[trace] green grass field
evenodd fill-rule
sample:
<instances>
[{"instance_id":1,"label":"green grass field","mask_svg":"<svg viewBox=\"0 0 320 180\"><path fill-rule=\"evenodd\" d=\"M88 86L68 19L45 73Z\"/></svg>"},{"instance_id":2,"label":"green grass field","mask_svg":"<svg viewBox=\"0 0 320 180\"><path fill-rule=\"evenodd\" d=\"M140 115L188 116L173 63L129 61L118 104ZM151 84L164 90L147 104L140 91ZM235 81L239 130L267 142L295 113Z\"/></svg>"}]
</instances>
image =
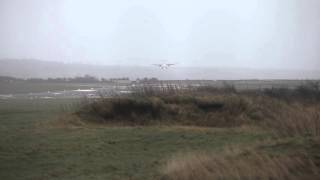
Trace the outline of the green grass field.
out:
<instances>
[{"instance_id":1,"label":"green grass field","mask_svg":"<svg viewBox=\"0 0 320 180\"><path fill-rule=\"evenodd\" d=\"M234 145L241 145L246 146L269 137L262 133L252 132L246 132L239 129L223 129L187 127L101 127L79 128L58 128L42 125L57 118L60 114L71 110L76 107L78 102L72 102L64 100L37 100L35 101L23 100L0 101L0 179L69 179L154 179L161 176L161 170L166 160L178 153L198 151L213 151L219 153L227 146Z\"/></svg>"},{"instance_id":2,"label":"green grass field","mask_svg":"<svg viewBox=\"0 0 320 180\"><path fill-rule=\"evenodd\" d=\"M279 101L266 96L260 96L241 94L222 94L209 92L204 99L188 99L172 96L173 99L160 99L153 98L136 101L137 99L128 100L106 99L93 105L83 106L83 99L25 100L13 99L0 101L0 180L49 180L92 179L96 180L117 179L151 180L155 179L168 180L183 180L228 179L318 179L320 163L320 138L319 103L315 101L292 105L283 100ZM188 122L184 125L175 123L163 124L126 124L126 120L134 120L141 117L151 117L146 110L153 111L152 107L159 107L162 113L176 112L176 114L201 113L189 120L206 116L205 112L211 114L206 119L216 121L222 119L221 123L217 124L204 121L200 127ZM87 124L77 124L67 123L68 118L80 109L85 113L106 115L104 121L108 121L109 114L126 113L119 119L124 118L124 124L100 124L96 122L80 121ZM160 101L169 101L159 106ZM276 130L276 134L272 133L269 128ZM173 118L168 114L162 118ZM94 110L85 111L86 107ZM239 120L241 124L235 123Z\"/></svg>"}]
</instances>

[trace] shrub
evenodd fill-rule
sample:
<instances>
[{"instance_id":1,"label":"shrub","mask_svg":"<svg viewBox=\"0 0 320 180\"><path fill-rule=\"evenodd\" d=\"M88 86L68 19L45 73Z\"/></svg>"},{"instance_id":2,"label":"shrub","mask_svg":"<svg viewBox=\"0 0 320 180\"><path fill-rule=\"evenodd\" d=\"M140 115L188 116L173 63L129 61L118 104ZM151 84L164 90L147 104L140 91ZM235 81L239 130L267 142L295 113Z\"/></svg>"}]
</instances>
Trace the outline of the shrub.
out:
<instances>
[{"instance_id":1,"label":"shrub","mask_svg":"<svg viewBox=\"0 0 320 180\"><path fill-rule=\"evenodd\" d=\"M187 96L173 95L171 96L145 96L125 97L105 98L89 104L81 108L77 113L78 115L83 116L89 115L98 117L99 121L106 122L129 122L132 124L148 124L156 122L185 125L212 126L231 126L240 125L242 121L237 122L248 108L245 99L237 96L227 97L218 96L214 97L195 97Z\"/></svg>"},{"instance_id":2,"label":"shrub","mask_svg":"<svg viewBox=\"0 0 320 180\"><path fill-rule=\"evenodd\" d=\"M212 92L206 90L204 94L196 94L190 91L181 90L181 94L177 89L172 93L166 89L160 92L151 88L151 90L145 91L141 91L141 93L121 97L103 98L93 102L89 102L76 113L81 116L86 116L97 117L98 122L123 122L132 125L154 124L154 123L204 126L215 127L234 127L244 125L250 125L259 126L271 130L281 136L320 136L320 106L319 101L313 100L308 100L298 97L292 96L302 90L277 89L279 90L267 92L262 94L246 92L242 93L220 93Z\"/></svg>"},{"instance_id":3,"label":"shrub","mask_svg":"<svg viewBox=\"0 0 320 180\"><path fill-rule=\"evenodd\" d=\"M271 97L287 101L288 102L293 102L298 101L296 102L313 103L318 103L320 100L320 89L319 82L310 81L305 84L298 87L295 89L281 88L265 89L263 93L268 96Z\"/></svg>"},{"instance_id":4,"label":"shrub","mask_svg":"<svg viewBox=\"0 0 320 180\"><path fill-rule=\"evenodd\" d=\"M150 98L106 98L102 100L94 102L85 106L76 113L81 116L82 115L89 115L96 116L103 119L105 121L125 121L133 123L141 123L148 119L152 120L155 119L161 119L163 112L162 112L164 107L163 102L159 98L154 97Z\"/></svg>"}]
</instances>

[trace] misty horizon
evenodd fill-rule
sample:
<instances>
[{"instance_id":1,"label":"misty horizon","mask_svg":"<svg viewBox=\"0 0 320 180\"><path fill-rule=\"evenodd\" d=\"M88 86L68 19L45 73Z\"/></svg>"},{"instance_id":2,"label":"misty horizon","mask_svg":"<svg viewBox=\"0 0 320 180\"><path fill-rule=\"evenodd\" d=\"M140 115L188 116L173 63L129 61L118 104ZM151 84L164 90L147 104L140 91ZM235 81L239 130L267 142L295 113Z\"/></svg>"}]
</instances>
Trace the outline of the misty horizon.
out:
<instances>
[{"instance_id":1,"label":"misty horizon","mask_svg":"<svg viewBox=\"0 0 320 180\"><path fill-rule=\"evenodd\" d=\"M156 64L126 64L128 65L120 64L101 64L94 62L83 62L69 61L71 62L58 61L41 59L31 58L0 58L0 62L9 61L18 61L23 62L32 61L42 63L49 63L69 65L83 65L105 67L146 67L148 68L159 69L154 66ZM319 72L320 74L320 70L318 67L304 68L298 68L278 67L255 67L245 66L241 67L233 66L218 66L198 65L188 65L176 63L174 69L177 68L203 68L224 69L233 69L264 70L274 70L295 71L300 71L298 70L307 71L312 71ZM159 63L165 63L169 62L170 64L170 61L166 60L160 60Z\"/></svg>"},{"instance_id":2,"label":"misty horizon","mask_svg":"<svg viewBox=\"0 0 320 180\"><path fill-rule=\"evenodd\" d=\"M297 0L287 0L283 1L271 0L262 0L258 1L250 0L241 1L229 0L224 2L203 0L199 1L149 1L143 0L131 1L123 0L115 2L98 0L90 1L59 0L55 1L45 0L31 0L27 1L11 0L1 0L0 5L0 23L2 27L0 31L0 59L35 59L59 62L67 64L84 64L114 66L151 66L155 63L177 63L177 67L241 68L253 69L317 71L320 66L320 10L320 1L314 0L305 1Z\"/></svg>"},{"instance_id":3,"label":"misty horizon","mask_svg":"<svg viewBox=\"0 0 320 180\"><path fill-rule=\"evenodd\" d=\"M61 62L30 60L25 59L21 60L10 59L8 60L0 59L0 76L10 76L20 78L51 78L72 77L90 75L100 78L120 78L127 77L131 79L143 78L147 77L149 78L154 77L163 80L179 80L192 79L215 80L260 79L299 79L303 80L310 79L320 79L320 70L294 70L278 69L236 68L207 67L185 66L181 66L177 65L168 69L164 70L152 65L138 66L140 65L116 65L112 66L102 65L93 65L73 63L70 64Z\"/></svg>"}]
</instances>

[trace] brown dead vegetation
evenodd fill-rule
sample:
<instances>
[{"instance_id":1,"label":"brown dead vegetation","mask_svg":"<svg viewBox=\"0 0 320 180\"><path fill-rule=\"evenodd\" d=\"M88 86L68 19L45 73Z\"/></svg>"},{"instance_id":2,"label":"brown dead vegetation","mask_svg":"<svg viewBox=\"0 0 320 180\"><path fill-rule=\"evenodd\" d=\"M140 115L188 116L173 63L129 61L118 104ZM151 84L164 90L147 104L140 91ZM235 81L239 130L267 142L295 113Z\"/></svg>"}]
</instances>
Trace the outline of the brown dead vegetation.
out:
<instances>
[{"instance_id":1,"label":"brown dead vegetation","mask_svg":"<svg viewBox=\"0 0 320 180\"><path fill-rule=\"evenodd\" d=\"M163 169L164 175L161 180L230 180L228 179L236 180L240 180L244 179L249 180L280 180L317 179L319 176L319 169L310 158L304 155L298 155L294 156L282 155L275 156L257 151L251 150L242 151L238 149L227 152L222 155L203 153L196 153L179 155L170 160Z\"/></svg>"}]
</instances>

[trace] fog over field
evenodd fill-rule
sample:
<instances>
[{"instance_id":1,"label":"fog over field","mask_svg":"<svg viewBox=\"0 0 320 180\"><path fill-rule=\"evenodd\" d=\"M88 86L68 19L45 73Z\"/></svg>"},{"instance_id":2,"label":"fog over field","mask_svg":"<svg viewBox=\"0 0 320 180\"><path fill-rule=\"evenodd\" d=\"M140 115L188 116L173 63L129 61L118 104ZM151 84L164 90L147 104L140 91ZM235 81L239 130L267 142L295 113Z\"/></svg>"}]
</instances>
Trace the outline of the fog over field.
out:
<instances>
[{"instance_id":1,"label":"fog over field","mask_svg":"<svg viewBox=\"0 0 320 180\"><path fill-rule=\"evenodd\" d=\"M220 67L178 66L164 70L163 70L155 66L149 65L140 66L138 65L103 65L73 64L67 64L59 62L53 62L34 60L25 60L27 59L19 60L8 59L6 60L0 60L0 76L9 76L21 78L38 78L61 77L71 77L89 75L95 76L101 78L120 78L127 77L133 80L146 77L155 77L162 80L177 80L175 79L183 80L187 79L204 80L226 80L249 79L298 79L302 80L309 79L320 79L320 70L301 70L297 69L293 70L287 69L245 68Z\"/></svg>"},{"instance_id":2,"label":"fog over field","mask_svg":"<svg viewBox=\"0 0 320 180\"><path fill-rule=\"evenodd\" d=\"M191 0L165 1L129 0L110 1L98 0L1 0L0 5L0 59L7 61L19 59L27 64L11 69L1 60L1 75L48 77L46 76L70 76L88 73L99 76L127 76L132 77L153 76L165 79L172 78L208 79L262 78L319 78L320 56L320 0L246 0L242 1L232 0L223 1L213 0L203 0L197 1ZM37 59L45 61L53 61L67 64L68 65L48 63L54 67L45 70L41 67L43 63L39 62L40 67L32 65L26 59ZM151 65L155 63L176 63L176 69L164 73ZM98 66L76 65L71 64L89 64ZM138 67L137 71L132 70Z\"/></svg>"}]
</instances>

